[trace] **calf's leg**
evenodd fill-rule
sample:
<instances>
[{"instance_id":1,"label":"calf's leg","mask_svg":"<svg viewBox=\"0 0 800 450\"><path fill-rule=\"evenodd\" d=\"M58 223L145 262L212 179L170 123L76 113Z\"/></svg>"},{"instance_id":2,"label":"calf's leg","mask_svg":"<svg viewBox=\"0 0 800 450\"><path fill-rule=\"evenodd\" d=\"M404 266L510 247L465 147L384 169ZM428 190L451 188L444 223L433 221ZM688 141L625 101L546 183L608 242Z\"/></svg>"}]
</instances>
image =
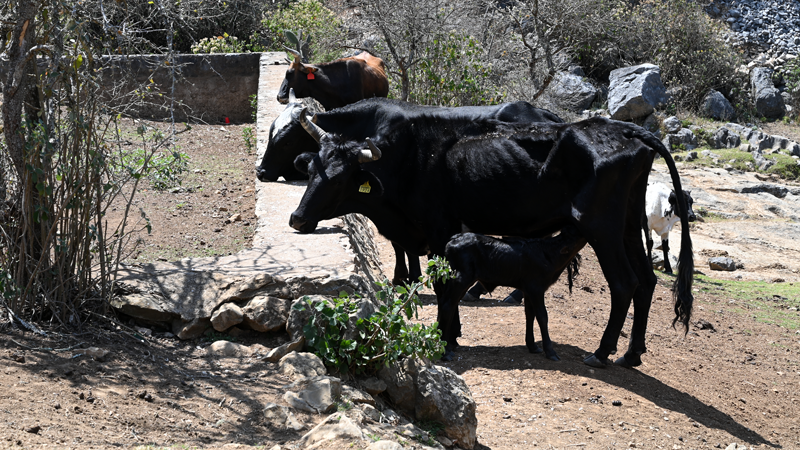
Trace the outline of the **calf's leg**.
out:
<instances>
[{"instance_id":1,"label":"calf's leg","mask_svg":"<svg viewBox=\"0 0 800 450\"><path fill-rule=\"evenodd\" d=\"M668 238L662 238L662 248L664 260L664 273L669 274L673 273L670 262L669 257L669 253L668 255L669 249Z\"/></svg>"}]
</instances>

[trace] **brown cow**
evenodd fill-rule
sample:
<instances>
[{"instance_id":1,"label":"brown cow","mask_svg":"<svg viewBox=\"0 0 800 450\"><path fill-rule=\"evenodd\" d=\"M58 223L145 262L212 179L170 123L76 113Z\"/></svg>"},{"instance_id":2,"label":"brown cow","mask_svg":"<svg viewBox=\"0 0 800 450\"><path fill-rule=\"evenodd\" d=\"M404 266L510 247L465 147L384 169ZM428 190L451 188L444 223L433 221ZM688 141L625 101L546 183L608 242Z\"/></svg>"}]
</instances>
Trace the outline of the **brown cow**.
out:
<instances>
[{"instance_id":1,"label":"brown cow","mask_svg":"<svg viewBox=\"0 0 800 450\"><path fill-rule=\"evenodd\" d=\"M313 65L309 64L303 64L299 54L292 51L295 58L290 67L286 72L285 78L280 87L277 99L280 103L286 104L289 100L289 89L293 89L297 97L314 97L327 111L371 97L387 97L389 88L385 65L383 60L366 52L350 57L339 59L332 62Z\"/></svg>"}]
</instances>

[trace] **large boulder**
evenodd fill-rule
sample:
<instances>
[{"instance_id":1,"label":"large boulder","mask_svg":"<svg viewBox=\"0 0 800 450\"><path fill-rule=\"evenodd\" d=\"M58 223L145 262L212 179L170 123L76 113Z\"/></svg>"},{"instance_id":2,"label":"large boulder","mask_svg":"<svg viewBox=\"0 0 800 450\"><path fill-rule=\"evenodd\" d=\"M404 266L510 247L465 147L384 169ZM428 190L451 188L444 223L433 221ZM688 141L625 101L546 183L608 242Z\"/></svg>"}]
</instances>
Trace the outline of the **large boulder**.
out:
<instances>
[{"instance_id":1,"label":"large boulder","mask_svg":"<svg viewBox=\"0 0 800 450\"><path fill-rule=\"evenodd\" d=\"M720 120L729 120L733 118L735 114L734 109L730 103L719 91L711 90L706 96L703 102L703 106L702 111L704 116Z\"/></svg>"},{"instance_id":2,"label":"large boulder","mask_svg":"<svg viewBox=\"0 0 800 450\"><path fill-rule=\"evenodd\" d=\"M288 319L292 301L270 296L258 296L249 301L242 310L244 317L244 323L254 330L263 332L276 331L284 328Z\"/></svg>"},{"instance_id":3,"label":"large boulder","mask_svg":"<svg viewBox=\"0 0 800 450\"><path fill-rule=\"evenodd\" d=\"M242 322L244 317L242 310L236 304L230 303L226 303L214 312L211 317L211 323L214 329L221 332L226 330L229 328Z\"/></svg>"},{"instance_id":4,"label":"large boulder","mask_svg":"<svg viewBox=\"0 0 800 450\"><path fill-rule=\"evenodd\" d=\"M563 109L575 112L580 112L590 108L597 94L597 89L584 78L575 74L568 72L557 72L548 89L548 93L554 104Z\"/></svg>"},{"instance_id":5,"label":"large boulder","mask_svg":"<svg viewBox=\"0 0 800 450\"><path fill-rule=\"evenodd\" d=\"M751 87L754 100L754 105L759 115L763 117L774 119L783 117L786 113L786 107L778 89L774 85L772 79L773 70L765 67L755 67L751 72Z\"/></svg>"},{"instance_id":6,"label":"large boulder","mask_svg":"<svg viewBox=\"0 0 800 450\"><path fill-rule=\"evenodd\" d=\"M735 132L724 126L719 128L709 140L710 146L715 149L730 148L738 148L741 144L741 139L738 133Z\"/></svg>"},{"instance_id":7,"label":"large boulder","mask_svg":"<svg viewBox=\"0 0 800 450\"><path fill-rule=\"evenodd\" d=\"M415 411L417 420L430 420L438 422L444 425L444 432L448 438L458 443L459 447L466 449L474 449L476 442L477 419L476 414L476 404L463 378L450 369L442 366L421 367L417 376L417 399Z\"/></svg>"},{"instance_id":8,"label":"large boulder","mask_svg":"<svg viewBox=\"0 0 800 450\"><path fill-rule=\"evenodd\" d=\"M660 68L652 64L643 64L637 66L627 67L613 70L610 75L610 79L608 99L608 104L612 119L621 120L631 120L645 117L652 113L656 107L665 104L668 100L667 93L660 76Z\"/></svg>"},{"instance_id":9,"label":"large boulder","mask_svg":"<svg viewBox=\"0 0 800 450\"><path fill-rule=\"evenodd\" d=\"M310 353L305 353L291 352L280 359L279 364L279 371L283 374L296 379L299 378L312 377L325 375L327 371L322 361L317 355Z\"/></svg>"},{"instance_id":10,"label":"large boulder","mask_svg":"<svg viewBox=\"0 0 800 450\"><path fill-rule=\"evenodd\" d=\"M336 409L337 405L336 403L342 395L342 387L341 382L338 378L325 376L318 376L314 377L303 378L288 386L283 398L286 403L293 408L316 414L329 413Z\"/></svg>"}]
</instances>

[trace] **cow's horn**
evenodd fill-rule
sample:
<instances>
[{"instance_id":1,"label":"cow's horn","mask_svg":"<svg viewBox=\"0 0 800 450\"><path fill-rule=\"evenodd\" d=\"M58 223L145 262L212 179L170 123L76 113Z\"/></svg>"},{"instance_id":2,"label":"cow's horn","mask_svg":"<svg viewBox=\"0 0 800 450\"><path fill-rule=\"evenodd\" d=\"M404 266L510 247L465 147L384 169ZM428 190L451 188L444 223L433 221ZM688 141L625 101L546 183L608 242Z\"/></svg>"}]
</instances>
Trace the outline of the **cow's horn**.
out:
<instances>
[{"instance_id":1,"label":"cow's horn","mask_svg":"<svg viewBox=\"0 0 800 450\"><path fill-rule=\"evenodd\" d=\"M382 153L378 147L372 142L370 138L366 138L369 149L362 150L359 156L359 163L375 161L380 160Z\"/></svg>"},{"instance_id":2,"label":"cow's horn","mask_svg":"<svg viewBox=\"0 0 800 450\"><path fill-rule=\"evenodd\" d=\"M300 112L299 118L301 126L314 138L317 143L319 143L323 137L324 137L328 134L323 129L308 119L307 112L307 107L304 107Z\"/></svg>"},{"instance_id":3,"label":"cow's horn","mask_svg":"<svg viewBox=\"0 0 800 450\"><path fill-rule=\"evenodd\" d=\"M290 88L289 93L289 103L296 103L297 101L293 88Z\"/></svg>"}]
</instances>

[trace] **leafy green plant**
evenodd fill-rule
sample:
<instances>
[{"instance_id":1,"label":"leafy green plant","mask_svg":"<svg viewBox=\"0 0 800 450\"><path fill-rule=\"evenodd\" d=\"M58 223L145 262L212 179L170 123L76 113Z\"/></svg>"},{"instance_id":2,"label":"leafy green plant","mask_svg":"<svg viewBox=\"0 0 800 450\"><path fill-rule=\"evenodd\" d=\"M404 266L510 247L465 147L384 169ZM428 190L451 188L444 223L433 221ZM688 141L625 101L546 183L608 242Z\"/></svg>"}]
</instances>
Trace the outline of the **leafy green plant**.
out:
<instances>
[{"instance_id":1,"label":"leafy green plant","mask_svg":"<svg viewBox=\"0 0 800 450\"><path fill-rule=\"evenodd\" d=\"M255 138L252 127L243 127L242 131L242 135L246 145L248 153L252 153L255 147Z\"/></svg>"},{"instance_id":2,"label":"leafy green plant","mask_svg":"<svg viewBox=\"0 0 800 450\"><path fill-rule=\"evenodd\" d=\"M490 80L492 69L480 59L484 52L478 40L468 35L452 31L448 33L442 33L429 42L420 62L412 68L409 100L416 103L429 105L456 106L495 104L502 101L503 95ZM399 85L399 79L390 84Z\"/></svg>"},{"instance_id":3,"label":"leafy green plant","mask_svg":"<svg viewBox=\"0 0 800 450\"><path fill-rule=\"evenodd\" d=\"M267 32L267 36L270 40L268 47L273 51L284 51L284 46L295 47L288 39L285 30L313 30L315 39L310 42L308 58L312 63L329 61L341 57L341 45L346 37L345 30L337 16L323 5L319 0L300 0L286 5L269 12L262 21L262 26Z\"/></svg>"},{"instance_id":4,"label":"leafy green plant","mask_svg":"<svg viewBox=\"0 0 800 450\"><path fill-rule=\"evenodd\" d=\"M431 359L438 359L444 351L444 343L440 340L441 332L435 322L431 327L409 321L418 318L418 308L422 306L418 294L423 286L429 286L434 279L448 280L450 271L449 266L439 258L434 258L429 263L425 279L403 286L394 286L387 282L379 284L380 289L376 295L380 305L377 311L368 318L359 318L355 323L355 332L348 333L348 326L351 322L351 316L357 311L359 298L343 292L336 298L315 303L308 298L295 304L294 309L301 311L308 310L313 314L303 329L307 346L327 364L342 373L373 373L381 368L406 357L425 357Z\"/></svg>"},{"instance_id":5,"label":"leafy green plant","mask_svg":"<svg viewBox=\"0 0 800 450\"><path fill-rule=\"evenodd\" d=\"M245 44L239 40L236 36L231 36L225 33L221 36L218 36L202 39L191 47L191 51L195 54L204 53L239 53L248 52L245 48Z\"/></svg>"},{"instance_id":6,"label":"leafy green plant","mask_svg":"<svg viewBox=\"0 0 800 450\"><path fill-rule=\"evenodd\" d=\"M256 94L251 94L249 97L249 101L251 109L251 116L253 123L257 123L258 105L258 95Z\"/></svg>"}]
</instances>

